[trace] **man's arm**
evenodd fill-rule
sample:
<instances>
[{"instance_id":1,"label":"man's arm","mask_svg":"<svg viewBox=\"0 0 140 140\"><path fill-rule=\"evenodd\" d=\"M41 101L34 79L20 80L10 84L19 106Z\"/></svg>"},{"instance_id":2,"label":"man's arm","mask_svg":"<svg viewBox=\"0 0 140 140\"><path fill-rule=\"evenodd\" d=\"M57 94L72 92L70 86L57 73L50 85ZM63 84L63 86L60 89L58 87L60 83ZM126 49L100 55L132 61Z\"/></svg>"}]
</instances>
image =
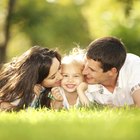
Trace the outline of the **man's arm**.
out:
<instances>
[{"instance_id":1,"label":"man's arm","mask_svg":"<svg viewBox=\"0 0 140 140\"><path fill-rule=\"evenodd\" d=\"M132 95L134 102L137 107L140 107L140 89L139 89L135 91L134 92Z\"/></svg>"}]
</instances>

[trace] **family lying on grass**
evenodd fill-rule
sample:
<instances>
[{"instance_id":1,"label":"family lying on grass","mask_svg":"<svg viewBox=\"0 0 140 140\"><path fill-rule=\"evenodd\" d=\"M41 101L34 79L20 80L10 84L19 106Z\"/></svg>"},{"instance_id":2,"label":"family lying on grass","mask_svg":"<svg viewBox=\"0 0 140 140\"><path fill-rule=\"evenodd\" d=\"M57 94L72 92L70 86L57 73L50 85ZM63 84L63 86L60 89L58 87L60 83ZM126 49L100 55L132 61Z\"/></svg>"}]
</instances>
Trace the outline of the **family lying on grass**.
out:
<instances>
[{"instance_id":1,"label":"family lying on grass","mask_svg":"<svg viewBox=\"0 0 140 140\"><path fill-rule=\"evenodd\" d=\"M64 56L61 61L61 56L56 50L52 50L44 48L37 46L31 48L19 57L13 59L11 62L4 64L0 71L0 111L18 111L29 107L38 108L46 107L52 109L68 109L72 107L82 107L80 106L89 107L95 103L115 107L120 107L126 105L131 106L135 106L140 107L140 57L133 54L128 54L123 43L118 39L114 37L104 37L96 40L90 43L86 51L79 48L74 48L70 55Z\"/></svg>"}]
</instances>

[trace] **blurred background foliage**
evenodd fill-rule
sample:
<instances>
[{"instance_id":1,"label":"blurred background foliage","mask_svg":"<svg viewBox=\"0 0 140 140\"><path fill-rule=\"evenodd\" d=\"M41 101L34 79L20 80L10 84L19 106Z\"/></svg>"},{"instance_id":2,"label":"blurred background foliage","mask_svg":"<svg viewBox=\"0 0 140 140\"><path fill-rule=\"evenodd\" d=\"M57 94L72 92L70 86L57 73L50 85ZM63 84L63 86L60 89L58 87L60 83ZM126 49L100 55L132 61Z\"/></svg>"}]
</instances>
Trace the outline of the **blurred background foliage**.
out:
<instances>
[{"instance_id":1,"label":"blurred background foliage","mask_svg":"<svg viewBox=\"0 0 140 140\"><path fill-rule=\"evenodd\" d=\"M81 48L86 48L91 41L97 38L105 36L115 36L119 38L123 41L127 48L128 52L134 53L140 56L140 9L140 0L1 0L0 3L0 62L7 61L13 57L22 53L32 46L37 45L41 46L55 49L56 48L63 54L68 52L77 45L81 45Z\"/></svg>"}]
</instances>

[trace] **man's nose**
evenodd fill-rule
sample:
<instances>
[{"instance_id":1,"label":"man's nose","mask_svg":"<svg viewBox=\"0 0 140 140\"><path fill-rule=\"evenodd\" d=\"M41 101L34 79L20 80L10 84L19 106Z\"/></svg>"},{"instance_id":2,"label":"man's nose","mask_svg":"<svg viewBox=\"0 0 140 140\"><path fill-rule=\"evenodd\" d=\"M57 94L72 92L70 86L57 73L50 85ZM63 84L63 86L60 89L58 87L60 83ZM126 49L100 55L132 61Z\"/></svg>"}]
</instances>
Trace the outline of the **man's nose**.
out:
<instances>
[{"instance_id":1,"label":"man's nose","mask_svg":"<svg viewBox=\"0 0 140 140\"><path fill-rule=\"evenodd\" d=\"M86 64L82 72L83 75L87 75L88 73L88 68L87 64Z\"/></svg>"}]
</instances>

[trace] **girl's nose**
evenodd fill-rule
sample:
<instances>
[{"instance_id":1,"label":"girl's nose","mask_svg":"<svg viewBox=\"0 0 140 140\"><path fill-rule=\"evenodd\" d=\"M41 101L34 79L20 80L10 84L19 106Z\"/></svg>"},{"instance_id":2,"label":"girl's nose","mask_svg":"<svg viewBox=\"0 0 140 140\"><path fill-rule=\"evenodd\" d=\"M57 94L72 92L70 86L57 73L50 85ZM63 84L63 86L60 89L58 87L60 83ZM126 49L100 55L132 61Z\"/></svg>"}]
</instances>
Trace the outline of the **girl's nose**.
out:
<instances>
[{"instance_id":1,"label":"girl's nose","mask_svg":"<svg viewBox=\"0 0 140 140\"><path fill-rule=\"evenodd\" d=\"M73 77L71 75L68 79L69 82L73 82Z\"/></svg>"}]
</instances>

